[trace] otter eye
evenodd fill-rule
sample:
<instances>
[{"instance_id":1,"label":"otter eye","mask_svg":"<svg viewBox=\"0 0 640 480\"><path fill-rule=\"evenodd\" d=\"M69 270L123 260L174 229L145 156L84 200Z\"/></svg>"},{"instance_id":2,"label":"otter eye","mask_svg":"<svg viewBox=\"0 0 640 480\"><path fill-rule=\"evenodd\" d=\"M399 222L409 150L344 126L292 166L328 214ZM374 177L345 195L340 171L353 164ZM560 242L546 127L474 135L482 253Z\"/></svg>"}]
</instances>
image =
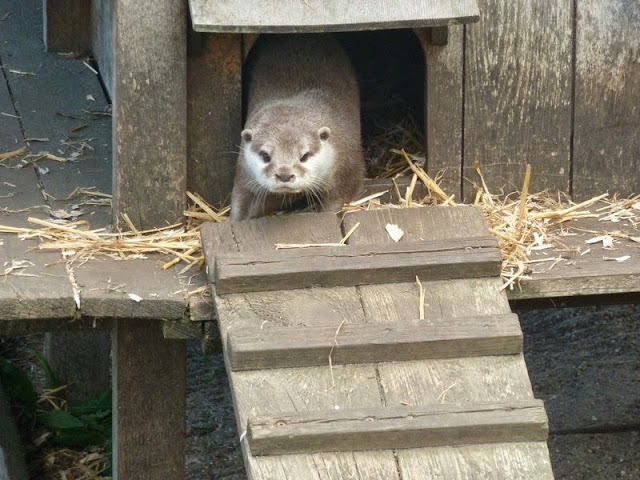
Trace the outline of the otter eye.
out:
<instances>
[{"instance_id":1,"label":"otter eye","mask_svg":"<svg viewBox=\"0 0 640 480\"><path fill-rule=\"evenodd\" d=\"M270 163L271 159L271 156L265 151L260 151L259 154L262 159L264 163Z\"/></svg>"},{"instance_id":2,"label":"otter eye","mask_svg":"<svg viewBox=\"0 0 640 480\"><path fill-rule=\"evenodd\" d=\"M305 155L304 153L300 159L300 162L303 163L307 161L310 158L311 154L310 152L306 152Z\"/></svg>"}]
</instances>

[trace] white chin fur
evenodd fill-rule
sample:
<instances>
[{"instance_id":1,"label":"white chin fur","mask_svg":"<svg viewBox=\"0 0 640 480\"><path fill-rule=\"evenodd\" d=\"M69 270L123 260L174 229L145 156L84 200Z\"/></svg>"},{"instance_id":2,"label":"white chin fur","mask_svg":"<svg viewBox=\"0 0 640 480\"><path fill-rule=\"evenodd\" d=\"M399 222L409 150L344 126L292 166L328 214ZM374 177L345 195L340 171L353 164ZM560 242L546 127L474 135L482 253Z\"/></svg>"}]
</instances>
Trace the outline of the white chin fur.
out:
<instances>
[{"instance_id":1,"label":"white chin fur","mask_svg":"<svg viewBox=\"0 0 640 480\"><path fill-rule=\"evenodd\" d=\"M331 172L335 167L335 152L332 146L328 144L324 144L319 152L308 160L304 165L307 173L304 177L296 176L295 180L286 184L286 186L280 182L276 182L275 179L266 177L264 173L265 164L260 156L256 154L249 148L244 148L244 155L245 165L252 178L256 181L260 188L265 189L273 193L299 193L310 190L315 190L314 183L318 183L318 179L321 179L321 183L327 182L331 176ZM316 182L311 181L316 178ZM322 187L325 185L315 185ZM257 190L257 188L251 188Z\"/></svg>"}]
</instances>

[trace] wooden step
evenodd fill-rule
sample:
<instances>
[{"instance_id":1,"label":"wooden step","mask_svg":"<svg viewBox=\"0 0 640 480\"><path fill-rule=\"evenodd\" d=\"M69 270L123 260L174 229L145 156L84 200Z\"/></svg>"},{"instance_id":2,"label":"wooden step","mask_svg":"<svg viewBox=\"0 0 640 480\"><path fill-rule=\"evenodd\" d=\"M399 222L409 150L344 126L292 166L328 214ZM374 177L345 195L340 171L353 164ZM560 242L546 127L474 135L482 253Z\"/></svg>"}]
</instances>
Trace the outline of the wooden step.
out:
<instances>
[{"instance_id":1,"label":"wooden step","mask_svg":"<svg viewBox=\"0 0 640 480\"><path fill-rule=\"evenodd\" d=\"M513 314L503 315L448 318L436 323L422 320L400 323L345 324L340 326L288 327L267 328L263 330L243 327L230 330L227 337L227 354L230 368L235 371L274 368L280 368L401 361L493 355L517 354L522 352L522 334L517 316Z\"/></svg>"},{"instance_id":2,"label":"wooden step","mask_svg":"<svg viewBox=\"0 0 640 480\"><path fill-rule=\"evenodd\" d=\"M336 0L269 0L265 1L249 0L229 0L221 2L213 2L209 0L189 0L192 21L194 30L206 32L269 33L286 33L319 32L445 26L458 23L476 22L479 18L479 10L476 0L352 0L348 1Z\"/></svg>"},{"instance_id":3,"label":"wooden step","mask_svg":"<svg viewBox=\"0 0 640 480\"><path fill-rule=\"evenodd\" d=\"M397 449L510 442L545 441L548 435L548 423L542 400L528 400L518 402L454 405L444 404L404 407L383 407L349 410L332 410L309 412L298 412L266 417L257 417L249 420L247 434L252 455L271 455L341 451L358 451L384 449Z\"/></svg>"},{"instance_id":4,"label":"wooden step","mask_svg":"<svg viewBox=\"0 0 640 480\"><path fill-rule=\"evenodd\" d=\"M215 259L215 267L211 269L211 259L207 258L211 281L216 284L217 294L239 293L272 290L287 290L320 286L325 287L348 286L415 281L416 277L432 280L499 276L502 261L497 242L492 236L484 236L422 242L405 242L370 245L353 245L288 249L268 251L218 254ZM208 242L208 229L202 229L203 242Z\"/></svg>"}]
</instances>

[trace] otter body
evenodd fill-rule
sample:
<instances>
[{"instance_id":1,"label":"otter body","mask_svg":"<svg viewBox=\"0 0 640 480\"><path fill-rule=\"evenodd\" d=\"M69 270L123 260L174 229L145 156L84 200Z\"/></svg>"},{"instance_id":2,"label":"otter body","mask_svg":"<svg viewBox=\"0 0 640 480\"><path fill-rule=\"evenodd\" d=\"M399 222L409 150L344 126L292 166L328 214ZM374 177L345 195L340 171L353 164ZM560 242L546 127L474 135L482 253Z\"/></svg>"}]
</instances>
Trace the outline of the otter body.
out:
<instances>
[{"instance_id":1,"label":"otter body","mask_svg":"<svg viewBox=\"0 0 640 480\"><path fill-rule=\"evenodd\" d=\"M246 70L248 75L247 118L241 137L241 143L231 201L231 219L241 220L263 216L304 201L322 211L339 211L344 203L353 200L360 190L365 174L365 168L361 144L359 91L355 74L346 54L332 37L324 35L263 35L249 56Z\"/></svg>"}]
</instances>

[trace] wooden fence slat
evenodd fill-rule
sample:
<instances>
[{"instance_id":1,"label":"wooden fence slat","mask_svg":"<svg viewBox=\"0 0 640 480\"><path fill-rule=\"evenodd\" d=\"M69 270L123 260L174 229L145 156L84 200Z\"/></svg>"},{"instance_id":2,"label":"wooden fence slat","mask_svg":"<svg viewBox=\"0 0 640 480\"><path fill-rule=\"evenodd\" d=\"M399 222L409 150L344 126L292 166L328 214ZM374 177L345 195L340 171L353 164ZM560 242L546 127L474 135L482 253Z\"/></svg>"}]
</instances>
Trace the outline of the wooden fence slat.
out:
<instances>
[{"instance_id":1,"label":"wooden fence slat","mask_svg":"<svg viewBox=\"0 0 640 480\"><path fill-rule=\"evenodd\" d=\"M412 322L390 323L350 324L337 326L274 328L257 331L254 327L231 330L228 334L227 356L231 370L244 370L329 365L360 363L372 363L489 355L516 354L522 352L522 332L516 315L500 315L483 317L450 318L435 324L419 320Z\"/></svg>"},{"instance_id":2,"label":"wooden fence slat","mask_svg":"<svg viewBox=\"0 0 640 480\"><path fill-rule=\"evenodd\" d=\"M305 249L278 250L255 253L225 254L216 257L214 269L209 263L210 278L216 285L218 294L306 288L316 286L330 287L415 281L416 275L433 280L438 279L483 277L500 275L501 257L495 237L476 237L441 241L406 243L393 243L381 246L351 245L340 247L324 247Z\"/></svg>"},{"instance_id":3,"label":"wooden fence slat","mask_svg":"<svg viewBox=\"0 0 640 480\"><path fill-rule=\"evenodd\" d=\"M507 2L500 0L481 0L479 6L482 14L480 23L467 26L465 60L464 177L473 180L479 180L473 169L474 162L479 162L491 192L497 193L503 188L508 192L521 188L526 164L532 164L533 170L530 191L539 191L544 189L568 191L570 168L572 17L572 0L554 0ZM463 182L464 197L472 199L476 189L468 182Z\"/></svg>"},{"instance_id":4,"label":"wooden fence slat","mask_svg":"<svg viewBox=\"0 0 640 480\"><path fill-rule=\"evenodd\" d=\"M627 195L640 193L640 97L640 4L635 0L578 0L577 5L575 104L574 164L573 193L576 200L583 200L605 192Z\"/></svg>"},{"instance_id":5,"label":"wooden fence slat","mask_svg":"<svg viewBox=\"0 0 640 480\"><path fill-rule=\"evenodd\" d=\"M248 425L248 437L252 455L267 455L330 451L353 451L463 445L505 442L546 441L548 433L548 423L542 400L530 400L508 403L449 405L441 404L420 406L298 412L250 419Z\"/></svg>"}]
</instances>

